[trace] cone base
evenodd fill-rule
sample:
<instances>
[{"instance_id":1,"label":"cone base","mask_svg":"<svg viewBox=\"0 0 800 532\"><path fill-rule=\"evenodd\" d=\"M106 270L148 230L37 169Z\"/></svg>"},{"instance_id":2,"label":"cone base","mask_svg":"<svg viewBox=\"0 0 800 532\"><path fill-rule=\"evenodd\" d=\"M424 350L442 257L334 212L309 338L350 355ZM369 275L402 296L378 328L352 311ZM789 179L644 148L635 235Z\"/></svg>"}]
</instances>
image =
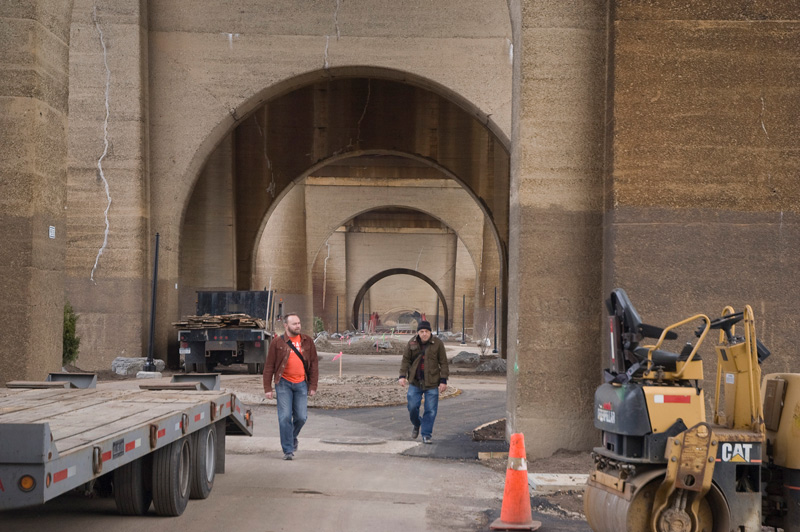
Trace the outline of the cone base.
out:
<instances>
[{"instance_id":1,"label":"cone base","mask_svg":"<svg viewBox=\"0 0 800 532\"><path fill-rule=\"evenodd\" d=\"M501 519L497 519L491 524L490 529L493 530L524 530L533 531L538 530L541 526L541 522L532 520L526 523L516 524L505 523Z\"/></svg>"}]
</instances>

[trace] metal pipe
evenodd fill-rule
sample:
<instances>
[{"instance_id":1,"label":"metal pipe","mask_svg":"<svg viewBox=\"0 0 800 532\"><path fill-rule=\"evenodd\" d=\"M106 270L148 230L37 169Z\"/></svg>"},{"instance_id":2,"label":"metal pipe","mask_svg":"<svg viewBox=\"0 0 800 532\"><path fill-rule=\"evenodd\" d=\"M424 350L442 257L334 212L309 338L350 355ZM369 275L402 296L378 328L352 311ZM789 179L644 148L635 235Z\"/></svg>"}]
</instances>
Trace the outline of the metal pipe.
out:
<instances>
[{"instance_id":1,"label":"metal pipe","mask_svg":"<svg viewBox=\"0 0 800 532\"><path fill-rule=\"evenodd\" d=\"M461 345L467 344L466 343L465 322L465 295L466 294L462 295L462 338Z\"/></svg>"},{"instance_id":2,"label":"metal pipe","mask_svg":"<svg viewBox=\"0 0 800 532\"><path fill-rule=\"evenodd\" d=\"M497 286L494 289L494 327L493 325L494 333L494 341L492 353L498 353L497 344Z\"/></svg>"},{"instance_id":3,"label":"metal pipe","mask_svg":"<svg viewBox=\"0 0 800 532\"><path fill-rule=\"evenodd\" d=\"M155 372L156 370L153 357L154 347L154 334L155 324L156 302L158 267L159 245L160 235L156 232L155 239L155 248L154 265L152 285L151 308L150 333L149 340L148 357L143 369L148 372Z\"/></svg>"},{"instance_id":4,"label":"metal pipe","mask_svg":"<svg viewBox=\"0 0 800 532\"><path fill-rule=\"evenodd\" d=\"M337 294L336 302L337 300L336 306L337 304L336 313L336 332L339 333L339 296Z\"/></svg>"}]
</instances>

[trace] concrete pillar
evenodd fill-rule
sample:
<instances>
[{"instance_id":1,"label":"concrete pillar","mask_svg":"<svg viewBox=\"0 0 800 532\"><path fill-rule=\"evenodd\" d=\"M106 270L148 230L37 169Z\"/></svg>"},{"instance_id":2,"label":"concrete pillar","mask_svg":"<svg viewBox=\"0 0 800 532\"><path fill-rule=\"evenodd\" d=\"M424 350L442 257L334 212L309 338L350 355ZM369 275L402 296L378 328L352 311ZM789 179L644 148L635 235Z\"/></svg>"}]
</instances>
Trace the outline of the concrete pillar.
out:
<instances>
[{"instance_id":1,"label":"concrete pillar","mask_svg":"<svg viewBox=\"0 0 800 532\"><path fill-rule=\"evenodd\" d=\"M454 291L458 310L456 319L458 327L455 328L460 330L461 324L461 319L460 308L462 295L466 295L466 302L465 317L467 332L474 338L485 333L482 329L483 324L475 321L477 296L475 289L476 282L476 273L474 263L467 249L462 240L458 239L454 272L455 276L455 289ZM433 317L429 315L430 320L433 325Z\"/></svg>"},{"instance_id":2,"label":"concrete pillar","mask_svg":"<svg viewBox=\"0 0 800 532\"><path fill-rule=\"evenodd\" d=\"M798 175L800 104L797 85L800 78L800 8L796 2L775 2L757 8L736 2L703 2L663 8L645 3L617 2L612 14L611 65L614 79L612 137L609 149L613 172L607 200L604 295L616 286L624 287L645 322L664 326L700 312L716 318L727 304L739 310L747 303L755 310L758 337L773 351L762 371L797 371L800 366L794 338L800 269L800 181ZM706 363L707 379L713 379L714 363Z\"/></svg>"},{"instance_id":3,"label":"concrete pillar","mask_svg":"<svg viewBox=\"0 0 800 532\"><path fill-rule=\"evenodd\" d=\"M180 266L179 273L181 282L179 286L180 300L180 312L182 316L196 313L196 290L236 290L236 244L235 239L236 213L234 196L233 147L233 136L227 136L212 154L203 170L195 187L185 216L182 233ZM254 289L260 289L261 285L255 285Z\"/></svg>"},{"instance_id":4,"label":"concrete pillar","mask_svg":"<svg viewBox=\"0 0 800 532\"><path fill-rule=\"evenodd\" d=\"M0 331L0 345L5 346L0 353L0 386L9 380L28 379L43 380L47 373L61 368L64 294L64 257L67 234L64 216L67 142L69 24L73 2L18 1L0 3L0 54L3 58L0 69L0 154L0 225L3 235L3 245L0 249L0 288L2 292L7 326Z\"/></svg>"},{"instance_id":5,"label":"concrete pillar","mask_svg":"<svg viewBox=\"0 0 800 532\"><path fill-rule=\"evenodd\" d=\"M346 277L346 256L345 231L336 231L329 236L317 255L312 273L314 297L314 315L322 319L326 330L335 331L336 309L336 299L339 295L339 306L340 324L346 329L351 329L352 319L348 319L345 324L344 317L350 315L352 302L347 300Z\"/></svg>"},{"instance_id":6,"label":"concrete pillar","mask_svg":"<svg viewBox=\"0 0 800 532\"><path fill-rule=\"evenodd\" d=\"M260 242L270 241L271 246L259 246L257 252L256 275L252 281L254 289L262 289L269 286L269 278L272 277L272 288L276 294L277 301L283 300L283 312L295 312L299 314L305 333L313 330L313 308L310 307L312 290L310 275L311 268L306 263L305 196L305 187L301 184L295 186L281 199L269 218L264 231L269 234ZM277 330L282 333L282 327L278 326Z\"/></svg>"},{"instance_id":7,"label":"concrete pillar","mask_svg":"<svg viewBox=\"0 0 800 532\"><path fill-rule=\"evenodd\" d=\"M497 288L497 341L499 345L502 340L503 302L503 288L501 280L501 258L497 240L490 221L487 216L483 218L482 249L474 287L475 297L474 320L476 327L488 330L489 337L494 343L495 315L495 288Z\"/></svg>"},{"instance_id":8,"label":"concrete pillar","mask_svg":"<svg viewBox=\"0 0 800 532\"><path fill-rule=\"evenodd\" d=\"M601 317L600 312L602 195L605 82L606 3L587 0L556 2L540 0L513 0L509 2L514 33L514 122L512 135L508 353L508 431L527 433L526 448L529 457L547 456L559 449L587 449L597 439L591 420L592 396L598 380Z\"/></svg>"},{"instance_id":9,"label":"concrete pillar","mask_svg":"<svg viewBox=\"0 0 800 532\"><path fill-rule=\"evenodd\" d=\"M67 295L79 314L78 331L82 338L79 366L89 369L108 368L116 356L141 356L146 355L150 307L150 278L152 274L152 240L149 234L148 118L148 62L146 2L124 2L77 0L72 11L72 40L70 49L69 154L67 213L70 244L67 253ZM157 352L156 357L164 357L165 353Z\"/></svg>"}]
</instances>

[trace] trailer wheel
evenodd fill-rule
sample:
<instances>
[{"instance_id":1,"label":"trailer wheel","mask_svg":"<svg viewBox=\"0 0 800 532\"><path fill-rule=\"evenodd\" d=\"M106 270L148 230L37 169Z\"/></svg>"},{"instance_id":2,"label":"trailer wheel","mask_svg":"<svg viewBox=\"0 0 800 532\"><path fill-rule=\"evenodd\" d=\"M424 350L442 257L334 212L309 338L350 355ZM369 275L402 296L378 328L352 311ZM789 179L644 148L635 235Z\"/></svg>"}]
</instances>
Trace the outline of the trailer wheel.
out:
<instances>
[{"instance_id":1,"label":"trailer wheel","mask_svg":"<svg viewBox=\"0 0 800 532\"><path fill-rule=\"evenodd\" d=\"M143 515L147 513L152 501L151 463L147 456L124 465L114 470L113 475L113 491L118 512L123 515Z\"/></svg>"},{"instance_id":2,"label":"trailer wheel","mask_svg":"<svg viewBox=\"0 0 800 532\"><path fill-rule=\"evenodd\" d=\"M154 452L152 469L153 481L153 502L156 513L163 516L180 516L186 508L190 492L191 468L191 460L192 456L190 438L185 437Z\"/></svg>"},{"instance_id":3,"label":"trailer wheel","mask_svg":"<svg viewBox=\"0 0 800 532\"><path fill-rule=\"evenodd\" d=\"M215 425L209 425L198 431L192 435L193 440L192 445L194 451L192 454L192 475L190 497L193 499L204 499L208 497L213 487L216 469L216 442L217 434Z\"/></svg>"}]
</instances>

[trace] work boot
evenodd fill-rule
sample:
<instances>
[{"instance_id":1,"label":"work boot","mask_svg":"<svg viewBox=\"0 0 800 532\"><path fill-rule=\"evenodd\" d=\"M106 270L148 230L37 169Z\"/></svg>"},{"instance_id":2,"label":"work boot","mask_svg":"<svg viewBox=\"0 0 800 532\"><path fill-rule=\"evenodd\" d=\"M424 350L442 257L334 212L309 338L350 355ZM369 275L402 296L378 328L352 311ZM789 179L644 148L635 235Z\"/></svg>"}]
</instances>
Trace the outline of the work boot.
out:
<instances>
[{"instance_id":1,"label":"work boot","mask_svg":"<svg viewBox=\"0 0 800 532\"><path fill-rule=\"evenodd\" d=\"M419 426L415 426L412 428L412 432L411 435L412 439L416 439L418 436L420 431L420 427Z\"/></svg>"},{"instance_id":2,"label":"work boot","mask_svg":"<svg viewBox=\"0 0 800 532\"><path fill-rule=\"evenodd\" d=\"M422 439L422 443L425 444L432 444L432 437L430 436L423 436Z\"/></svg>"}]
</instances>

